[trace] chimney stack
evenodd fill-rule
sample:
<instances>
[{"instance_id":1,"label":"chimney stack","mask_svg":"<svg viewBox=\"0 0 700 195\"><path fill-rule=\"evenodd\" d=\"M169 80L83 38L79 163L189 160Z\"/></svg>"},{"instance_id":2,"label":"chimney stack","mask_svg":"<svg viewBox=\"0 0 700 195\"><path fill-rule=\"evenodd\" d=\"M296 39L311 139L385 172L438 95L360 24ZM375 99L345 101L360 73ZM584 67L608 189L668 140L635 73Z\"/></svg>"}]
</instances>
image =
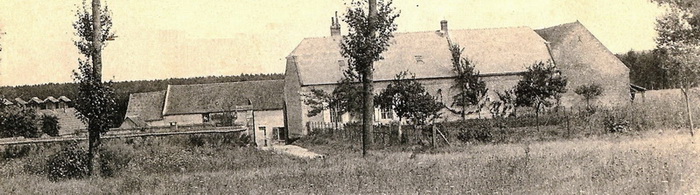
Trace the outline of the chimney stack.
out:
<instances>
[{"instance_id":1,"label":"chimney stack","mask_svg":"<svg viewBox=\"0 0 700 195\"><path fill-rule=\"evenodd\" d=\"M445 33L445 35L448 31L448 27L447 20L443 20L440 22L441 28L442 33Z\"/></svg>"},{"instance_id":2,"label":"chimney stack","mask_svg":"<svg viewBox=\"0 0 700 195\"><path fill-rule=\"evenodd\" d=\"M337 14L337 10L335 13L335 18L332 17L331 20L332 24L330 28L331 32L331 36L340 36L341 34L341 29L338 18Z\"/></svg>"}]
</instances>

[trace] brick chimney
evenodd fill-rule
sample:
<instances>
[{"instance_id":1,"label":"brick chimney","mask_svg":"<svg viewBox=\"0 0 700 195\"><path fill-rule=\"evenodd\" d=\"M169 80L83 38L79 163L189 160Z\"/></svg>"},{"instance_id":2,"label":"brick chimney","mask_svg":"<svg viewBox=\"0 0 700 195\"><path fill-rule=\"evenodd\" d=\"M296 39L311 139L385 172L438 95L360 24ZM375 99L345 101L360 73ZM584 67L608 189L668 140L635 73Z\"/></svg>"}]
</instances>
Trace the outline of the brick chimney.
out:
<instances>
[{"instance_id":1,"label":"brick chimney","mask_svg":"<svg viewBox=\"0 0 700 195\"><path fill-rule=\"evenodd\" d=\"M448 24L447 20L442 20L441 22L440 20L441 29L442 33L446 34L447 32L448 34Z\"/></svg>"},{"instance_id":2,"label":"brick chimney","mask_svg":"<svg viewBox=\"0 0 700 195\"><path fill-rule=\"evenodd\" d=\"M332 25L330 27L331 32L331 36L340 36L341 34L341 29L338 18L337 14L337 10L335 13L335 18L332 17L331 19Z\"/></svg>"}]
</instances>

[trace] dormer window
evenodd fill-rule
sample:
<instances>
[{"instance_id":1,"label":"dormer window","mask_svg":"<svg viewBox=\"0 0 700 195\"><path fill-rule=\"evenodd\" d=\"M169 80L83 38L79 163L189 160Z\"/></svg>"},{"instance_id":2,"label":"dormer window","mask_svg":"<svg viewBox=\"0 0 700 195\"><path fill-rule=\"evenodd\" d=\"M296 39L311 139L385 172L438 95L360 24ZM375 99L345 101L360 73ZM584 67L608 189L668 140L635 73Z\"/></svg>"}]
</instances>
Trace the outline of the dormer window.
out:
<instances>
[{"instance_id":1,"label":"dormer window","mask_svg":"<svg viewBox=\"0 0 700 195\"><path fill-rule=\"evenodd\" d=\"M423 56L421 55L415 55L414 58L415 56L416 63L422 64L426 62L423 61Z\"/></svg>"}]
</instances>

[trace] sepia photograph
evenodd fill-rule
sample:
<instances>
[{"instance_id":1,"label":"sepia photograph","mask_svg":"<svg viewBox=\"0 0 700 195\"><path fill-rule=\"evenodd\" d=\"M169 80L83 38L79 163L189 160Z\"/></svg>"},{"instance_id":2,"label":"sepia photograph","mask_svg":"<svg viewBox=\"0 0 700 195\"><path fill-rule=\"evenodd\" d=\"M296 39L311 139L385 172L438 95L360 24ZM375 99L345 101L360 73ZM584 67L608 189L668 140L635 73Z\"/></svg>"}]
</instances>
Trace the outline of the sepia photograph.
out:
<instances>
[{"instance_id":1,"label":"sepia photograph","mask_svg":"<svg viewBox=\"0 0 700 195\"><path fill-rule=\"evenodd\" d=\"M700 145L694 123L700 123L700 1L692 0L305 0L151 0L0 0L0 194L700 194Z\"/></svg>"}]
</instances>

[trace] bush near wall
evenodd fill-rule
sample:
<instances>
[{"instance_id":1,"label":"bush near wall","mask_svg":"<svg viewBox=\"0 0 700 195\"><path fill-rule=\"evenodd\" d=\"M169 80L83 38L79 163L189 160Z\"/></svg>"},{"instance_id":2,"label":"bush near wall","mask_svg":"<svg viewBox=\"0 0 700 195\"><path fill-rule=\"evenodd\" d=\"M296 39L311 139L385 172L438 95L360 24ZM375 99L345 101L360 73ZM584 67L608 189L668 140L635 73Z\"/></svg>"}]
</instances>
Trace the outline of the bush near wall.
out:
<instances>
[{"instance_id":1,"label":"bush near wall","mask_svg":"<svg viewBox=\"0 0 700 195\"><path fill-rule=\"evenodd\" d=\"M575 110L561 108L557 111L545 112L540 115L539 121L535 117L526 113L518 117L482 119L470 119L462 121L439 122L434 125L439 129L437 140L439 145L446 145L443 136L451 143L518 143L530 141L546 141L587 137L603 135L613 133L634 133L655 128L655 124L649 121L654 119L648 110L634 106L625 106L608 109L603 108ZM383 124L374 126L374 138L377 146L387 146L407 144L429 144L432 139L432 126L415 127L410 125L403 125L404 144L398 142L397 124ZM359 143L362 135L362 128L361 123L349 123L339 128L323 128L310 132L308 141L317 144L326 144L331 140L344 141L350 143ZM540 131L535 127L539 122Z\"/></svg>"},{"instance_id":2,"label":"bush near wall","mask_svg":"<svg viewBox=\"0 0 700 195\"><path fill-rule=\"evenodd\" d=\"M6 107L0 108L0 137L17 137L21 136L26 137L39 137L41 134L37 125L38 118L34 109L25 107L15 106L8 106Z\"/></svg>"}]
</instances>

